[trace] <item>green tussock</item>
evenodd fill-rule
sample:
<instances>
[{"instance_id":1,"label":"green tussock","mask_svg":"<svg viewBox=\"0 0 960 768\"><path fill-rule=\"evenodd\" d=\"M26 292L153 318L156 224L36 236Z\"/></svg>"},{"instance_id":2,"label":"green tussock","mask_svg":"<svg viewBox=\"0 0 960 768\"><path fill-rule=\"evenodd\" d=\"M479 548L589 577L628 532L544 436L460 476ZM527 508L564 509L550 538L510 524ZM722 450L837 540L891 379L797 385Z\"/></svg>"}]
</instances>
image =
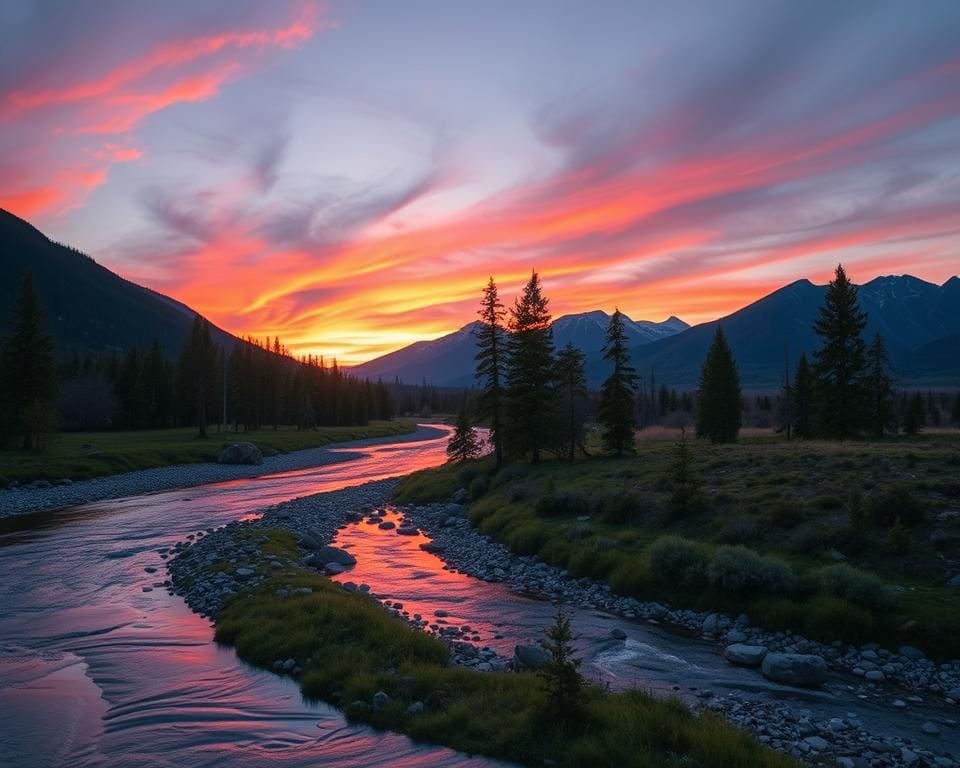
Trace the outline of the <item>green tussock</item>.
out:
<instances>
[{"instance_id":1,"label":"green tussock","mask_svg":"<svg viewBox=\"0 0 960 768\"><path fill-rule=\"evenodd\" d=\"M319 575L294 570L280 572L252 592L238 596L223 609L216 626L216 642L232 645L246 661L269 668L277 659L295 658L304 668L300 681L304 695L342 706L349 719L408 734L418 740L538 767L548 758L560 766L675 766L787 768L797 763L762 746L751 737L712 716L694 716L679 702L657 700L641 692L613 693L590 687L584 693L582 720L575 725L559 726L549 712L548 699L539 677L531 673L483 673L447 666L448 648L436 638L410 628L370 598L346 592ZM311 587L313 594L281 598L274 595L277 588ZM368 706L377 691L387 692L391 702L379 712ZM426 706L422 715L406 715L406 709L417 700Z\"/></svg>"}]
</instances>

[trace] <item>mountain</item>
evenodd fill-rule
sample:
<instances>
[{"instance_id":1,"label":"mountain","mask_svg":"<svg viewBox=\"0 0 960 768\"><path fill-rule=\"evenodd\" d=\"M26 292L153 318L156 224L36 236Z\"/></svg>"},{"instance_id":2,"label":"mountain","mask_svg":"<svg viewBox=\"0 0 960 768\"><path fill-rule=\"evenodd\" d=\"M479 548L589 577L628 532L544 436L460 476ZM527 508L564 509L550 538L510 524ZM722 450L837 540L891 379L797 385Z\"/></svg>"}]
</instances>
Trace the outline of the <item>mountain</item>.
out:
<instances>
[{"instance_id":1,"label":"mountain","mask_svg":"<svg viewBox=\"0 0 960 768\"><path fill-rule=\"evenodd\" d=\"M435 340L418 342L353 368L351 373L374 380L392 381L398 377L405 383L417 384L423 381L439 386L460 387L474 386L474 377L476 345L474 333L480 322L474 322ZM583 351L589 358L600 357L610 316L601 310L580 314L565 315L553 321L554 342L558 349L570 342ZM625 329L631 344L642 344L665 338L688 328L687 324L674 316L661 323L625 319Z\"/></svg>"},{"instance_id":2,"label":"mountain","mask_svg":"<svg viewBox=\"0 0 960 768\"><path fill-rule=\"evenodd\" d=\"M820 345L812 326L825 297L826 288L800 279L729 315L697 326L669 338L632 348L632 360L642 375L654 370L658 382L682 388L696 387L703 360L717 326L722 326L738 364L743 385L751 389L775 389L782 383L785 349L792 370L802 351L809 356ZM879 331L883 337L897 378L904 385L958 385L951 372L960 369L952 336L960 332L960 281L955 276L940 286L905 275L879 277L859 287L860 304L868 319L865 335L869 341ZM592 382L602 379L606 372L600 361L592 361L588 373Z\"/></svg>"},{"instance_id":3,"label":"mountain","mask_svg":"<svg viewBox=\"0 0 960 768\"><path fill-rule=\"evenodd\" d=\"M134 346L147 347L157 338L168 357L175 358L189 333L195 311L180 302L125 280L78 251L50 240L30 224L0 208L0 268L4 277L0 284L0 336L9 332L9 319L23 275L28 268L32 270L50 331L54 337L58 355L65 356L75 351L112 352ZM211 326L214 342L231 347L237 339L221 329Z\"/></svg>"}]
</instances>

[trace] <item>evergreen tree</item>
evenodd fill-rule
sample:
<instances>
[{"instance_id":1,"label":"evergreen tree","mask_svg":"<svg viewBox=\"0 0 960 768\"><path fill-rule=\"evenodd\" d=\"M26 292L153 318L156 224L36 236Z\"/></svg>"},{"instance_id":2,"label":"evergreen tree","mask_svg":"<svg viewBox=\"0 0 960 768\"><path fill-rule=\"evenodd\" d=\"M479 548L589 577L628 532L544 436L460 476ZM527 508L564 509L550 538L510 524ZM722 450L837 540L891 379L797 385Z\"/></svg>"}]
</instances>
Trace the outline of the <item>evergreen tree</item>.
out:
<instances>
[{"instance_id":1,"label":"evergreen tree","mask_svg":"<svg viewBox=\"0 0 960 768\"><path fill-rule=\"evenodd\" d=\"M960 390L954 395L950 418L950 421L960 426Z\"/></svg>"},{"instance_id":2,"label":"evergreen tree","mask_svg":"<svg viewBox=\"0 0 960 768\"><path fill-rule=\"evenodd\" d=\"M189 421L198 426L198 437L207 438L208 414L208 406L213 396L213 386L216 376L216 355L217 347L212 342L208 321L200 316L195 315L190 334L182 350L178 366L178 379L180 383L181 393Z\"/></svg>"},{"instance_id":3,"label":"evergreen tree","mask_svg":"<svg viewBox=\"0 0 960 768\"><path fill-rule=\"evenodd\" d=\"M493 447L496 469L503 465L503 424L506 406L505 378L507 363L507 340L504 326L505 310L500 300L495 280L491 276L484 290L480 311L481 323L477 330L476 378L481 382L482 387L477 406L478 415L489 418L490 428L490 437Z\"/></svg>"},{"instance_id":4,"label":"evergreen tree","mask_svg":"<svg viewBox=\"0 0 960 768\"><path fill-rule=\"evenodd\" d=\"M464 403L459 412L455 430L448 443L446 450L448 460L454 463L460 463L479 457L481 450L481 443L468 415Z\"/></svg>"},{"instance_id":5,"label":"evergreen tree","mask_svg":"<svg viewBox=\"0 0 960 768\"><path fill-rule=\"evenodd\" d=\"M583 421L581 404L587 393L585 370L585 358L583 352L569 343L557 354L556 365L556 374L560 392L563 415L560 433L563 450L572 461L575 457L577 444L582 444Z\"/></svg>"},{"instance_id":6,"label":"evergreen tree","mask_svg":"<svg viewBox=\"0 0 960 768\"><path fill-rule=\"evenodd\" d=\"M621 455L625 452L633 452L635 445L634 427L635 423L635 396L637 377L635 369L631 367L622 315L616 308L608 325L603 357L612 363L613 369L602 385L598 415L598 419L603 428L603 442L605 450Z\"/></svg>"},{"instance_id":7,"label":"evergreen tree","mask_svg":"<svg viewBox=\"0 0 960 768\"><path fill-rule=\"evenodd\" d=\"M681 439L676 443L675 456L669 477L670 495L668 502L668 508L673 517L684 517L702 510L707 504L698 479L694 470L692 457L687 439Z\"/></svg>"},{"instance_id":8,"label":"evergreen tree","mask_svg":"<svg viewBox=\"0 0 960 768\"><path fill-rule=\"evenodd\" d=\"M541 451L547 444L549 433L553 425L554 391L551 385L553 381L553 343L547 299L543 295L538 274L534 271L511 311L510 334L508 342L508 359L506 370L509 424L509 442L521 456L529 455L532 463L539 463Z\"/></svg>"},{"instance_id":9,"label":"evergreen tree","mask_svg":"<svg viewBox=\"0 0 960 768\"><path fill-rule=\"evenodd\" d=\"M821 349L815 353L814 373L816 406L817 430L820 434L841 439L853 437L863 429L866 419L867 388L866 383L866 350L862 335L866 322L866 314L860 309L856 287L848 279L841 264L837 266L834 279L829 284L824 304L813 328L822 341Z\"/></svg>"},{"instance_id":10,"label":"evergreen tree","mask_svg":"<svg viewBox=\"0 0 960 768\"><path fill-rule=\"evenodd\" d=\"M714 443L728 443L736 440L741 424L742 399L738 371L730 349L719 325L703 366L699 390L696 429L697 437L705 437Z\"/></svg>"},{"instance_id":11,"label":"evergreen tree","mask_svg":"<svg viewBox=\"0 0 960 768\"><path fill-rule=\"evenodd\" d=\"M869 397L871 433L874 438L882 438L886 433L895 429L895 421L894 406L892 398L893 392L893 380L889 373L889 363L884 346L882 337L878 332L867 351L867 378Z\"/></svg>"},{"instance_id":12,"label":"evergreen tree","mask_svg":"<svg viewBox=\"0 0 960 768\"><path fill-rule=\"evenodd\" d=\"M21 437L23 449L40 449L42 435L53 431L55 424L54 401L57 389L57 377L53 340L45 328L45 320L32 273L28 270L22 281L18 297L12 311L11 322L12 333L6 340L0 354L0 408L4 408L4 415L0 419L0 428L9 435Z\"/></svg>"},{"instance_id":13,"label":"evergreen tree","mask_svg":"<svg viewBox=\"0 0 960 768\"><path fill-rule=\"evenodd\" d=\"M792 414L793 420L793 433L796 438L806 439L812 437L814 433L814 395L813 391L814 385L813 373L805 355L801 354L794 379L793 390Z\"/></svg>"},{"instance_id":14,"label":"evergreen tree","mask_svg":"<svg viewBox=\"0 0 960 768\"><path fill-rule=\"evenodd\" d=\"M570 618L559 605L553 623L545 632L547 640L541 641L541 646L549 655L549 660L538 672L544 680L550 706L550 717L561 723L569 723L580 714L583 681L579 671L581 660L575 657L573 643L575 637L572 632Z\"/></svg>"}]
</instances>

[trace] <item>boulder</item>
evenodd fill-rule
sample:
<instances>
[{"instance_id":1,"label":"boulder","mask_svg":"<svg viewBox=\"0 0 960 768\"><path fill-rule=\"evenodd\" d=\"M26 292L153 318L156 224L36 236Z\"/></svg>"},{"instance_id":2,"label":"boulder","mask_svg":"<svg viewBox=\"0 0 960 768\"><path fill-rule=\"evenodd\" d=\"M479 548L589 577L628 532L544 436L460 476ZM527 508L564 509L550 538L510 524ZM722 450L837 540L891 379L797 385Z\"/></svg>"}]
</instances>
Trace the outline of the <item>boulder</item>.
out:
<instances>
[{"instance_id":1,"label":"boulder","mask_svg":"<svg viewBox=\"0 0 960 768\"><path fill-rule=\"evenodd\" d=\"M549 653L542 648L536 645L516 645L515 650L514 659L519 667L527 669L538 669L547 665L551 659Z\"/></svg>"},{"instance_id":2,"label":"boulder","mask_svg":"<svg viewBox=\"0 0 960 768\"><path fill-rule=\"evenodd\" d=\"M465 504L469 499L469 494L466 488L460 488L453 494L452 501L457 504Z\"/></svg>"},{"instance_id":3,"label":"boulder","mask_svg":"<svg viewBox=\"0 0 960 768\"><path fill-rule=\"evenodd\" d=\"M719 615L715 613L711 613L703 621L701 630L704 635L714 635L720 633L719 620Z\"/></svg>"},{"instance_id":4,"label":"boulder","mask_svg":"<svg viewBox=\"0 0 960 768\"><path fill-rule=\"evenodd\" d=\"M347 566L334 562L330 562L325 565L323 569L327 575L338 575L345 572L347 570Z\"/></svg>"},{"instance_id":5,"label":"boulder","mask_svg":"<svg viewBox=\"0 0 960 768\"><path fill-rule=\"evenodd\" d=\"M918 660L926 658L924 652L916 647L903 645L898 650L898 655L911 660Z\"/></svg>"},{"instance_id":6,"label":"boulder","mask_svg":"<svg viewBox=\"0 0 960 768\"><path fill-rule=\"evenodd\" d=\"M960 704L960 687L959 687L948 690L944 697L950 699L956 703Z\"/></svg>"},{"instance_id":7,"label":"boulder","mask_svg":"<svg viewBox=\"0 0 960 768\"><path fill-rule=\"evenodd\" d=\"M395 523L391 521L384 521L378 524L378 528L382 530L390 530L396 527Z\"/></svg>"},{"instance_id":8,"label":"boulder","mask_svg":"<svg viewBox=\"0 0 960 768\"><path fill-rule=\"evenodd\" d=\"M768 654L768 650L766 646L758 645L751 645L740 643L736 643L728 646L724 649L724 655L727 660L734 664L751 667L755 667L760 666L764 659Z\"/></svg>"},{"instance_id":9,"label":"boulder","mask_svg":"<svg viewBox=\"0 0 960 768\"><path fill-rule=\"evenodd\" d=\"M401 525L396 529L396 533L400 535L411 536L416 536L419 532L418 528L414 526L408 525Z\"/></svg>"},{"instance_id":10,"label":"boulder","mask_svg":"<svg viewBox=\"0 0 960 768\"><path fill-rule=\"evenodd\" d=\"M819 656L808 654L782 653L767 653L762 662L761 669L763 675L774 682L801 687L806 687L819 685L826 681L828 672L826 662Z\"/></svg>"},{"instance_id":11,"label":"boulder","mask_svg":"<svg viewBox=\"0 0 960 768\"><path fill-rule=\"evenodd\" d=\"M355 565L357 561L355 557L346 550L327 545L323 547L317 554L318 558L322 559L326 563L335 563L346 566Z\"/></svg>"},{"instance_id":12,"label":"boulder","mask_svg":"<svg viewBox=\"0 0 960 768\"><path fill-rule=\"evenodd\" d=\"M623 630L619 628L612 629L610 634L613 639L618 640L625 640L627 636Z\"/></svg>"},{"instance_id":13,"label":"boulder","mask_svg":"<svg viewBox=\"0 0 960 768\"><path fill-rule=\"evenodd\" d=\"M423 702L419 701L414 701L405 711L405 715L409 716L413 716L418 715L423 713L425 708Z\"/></svg>"},{"instance_id":14,"label":"boulder","mask_svg":"<svg viewBox=\"0 0 960 768\"><path fill-rule=\"evenodd\" d=\"M429 553L437 554L442 553L445 549L444 545L431 541L419 544L419 548L422 550Z\"/></svg>"},{"instance_id":15,"label":"boulder","mask_svg":"<svg viewBox=\"0 0 960 768\"><path fill-rule=\"evenodd\" d=\"M254 444L247 442L234 443L224 448L217 456L217 463L222 464L263 465L263 456L259 448Z\"/></svg>"},{"instance_id":16,"label":"boulder","mask_svg":"<svg viewBox=\"0 0 960 768\"><path fill-rule=\"evenodd\" d=\"M383 691L379 691L373 696L372 705L373 711L381 711L389 702L389 697L387 693Z\"/></svg>"}]
</instances>

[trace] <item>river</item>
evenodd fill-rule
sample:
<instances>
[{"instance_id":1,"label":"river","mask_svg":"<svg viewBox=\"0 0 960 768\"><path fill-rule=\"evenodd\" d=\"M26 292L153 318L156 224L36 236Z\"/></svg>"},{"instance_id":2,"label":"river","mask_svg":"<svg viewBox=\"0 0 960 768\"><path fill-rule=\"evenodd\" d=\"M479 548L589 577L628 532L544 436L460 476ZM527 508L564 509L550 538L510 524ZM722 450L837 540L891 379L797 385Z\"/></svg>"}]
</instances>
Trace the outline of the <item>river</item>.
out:
<instances>
[{"instance_id":1,"label":"river","mask_svg":"<svg viewBox=\"0 0 960 768\"><path fill-rule=\"evenodd\" d=\"M157 552L198 531L257 515L264 507L306 495L343 489L442 463L446 434L433 440L331 450L347 460L319 467L96 503L0 521L0 766L337 766L481 766L495 763L348 724L336 709L302 700L294 681L254 669L212 642L212 627L161 586L165 575ZM825 691L801 691L771 684L754 670L732 667L724 661L715 644L589 609L576 609L573 618L586 675L618 689L635 685L690 699L707 688L804 706L818 718L854 716L874 733L903 732L916 740L919 722L941 712L919 704L905 713L856 697L858 680L835 675ZM341 578L370 584L374 591L402 602L407 611L430 617L440 608L449 614L446 622L470 626L486 644L509 656L515 643L535 640L552 617L553 606L446 569L440 559L419 549L424 537L406 537L365 524L342 529L336 543L355 552L359 563ZM613 627L625 630L626 643L610 639ZM927 740L928 748L947 747L943 740Z\"/></svg>"}]
</instances>

